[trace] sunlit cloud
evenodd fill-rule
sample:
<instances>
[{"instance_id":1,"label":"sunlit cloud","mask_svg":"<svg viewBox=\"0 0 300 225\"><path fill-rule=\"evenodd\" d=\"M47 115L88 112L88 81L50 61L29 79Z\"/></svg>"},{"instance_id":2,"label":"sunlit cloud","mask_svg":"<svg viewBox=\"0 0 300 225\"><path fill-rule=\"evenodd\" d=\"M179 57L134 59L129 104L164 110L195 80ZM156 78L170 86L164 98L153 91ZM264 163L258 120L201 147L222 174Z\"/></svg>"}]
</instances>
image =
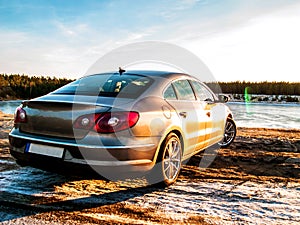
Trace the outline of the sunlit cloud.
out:
<instances>
[{"instance_id":1,"label":"sunlit cloud","mask_svg":"<svg viewBox=\"0 0 300 225\"><path fill-rule=\"evenodd\" d=\"M218 80L250 80L263 81L268 80L295 81L299 81L300 69L298 65L298 60L300 56L300 31L296 28L300 27L300 17L298 16L300 11L300 4L291 9L273 13L266 16L261 16L251 20L236 29L228 30L210 37L194 39L187 43L183 41L182 44L202 58L206 63Z\"/></svg>"}]
</instances>

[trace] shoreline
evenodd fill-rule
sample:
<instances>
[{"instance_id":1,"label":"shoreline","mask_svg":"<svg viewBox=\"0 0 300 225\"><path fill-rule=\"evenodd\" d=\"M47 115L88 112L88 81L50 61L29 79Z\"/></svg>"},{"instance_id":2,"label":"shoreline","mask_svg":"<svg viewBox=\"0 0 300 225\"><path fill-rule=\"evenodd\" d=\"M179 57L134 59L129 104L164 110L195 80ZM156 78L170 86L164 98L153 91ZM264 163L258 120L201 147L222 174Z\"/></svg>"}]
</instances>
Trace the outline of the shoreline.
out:
<instances>
[{"instance_id":1,"label":"shoreline","mask_svg":"<svg viewBox=\"0 0 300 225\"><path fill-rule=\"evenodd\" d=\"M300 129L296 128L277 128L259 127L253 127L237 126L237 129L242 131L249 130L254 130L262 132L263 131L277 131L289 133L296 132L300 132ZM13 122L13 118L14 114L9 114L5 113L0 110L0 122L2 121L3 121L3 118L5 118L5 120L11 120L11 122ZM1 122L0 124L0 128L1 126ZM11 128L13 125L12 123Z\"/></svg>"},{"instance_id":2,"label":"shoreline","mask_svg":"<svg viewBox=\"0 0 300 225\"><path fill-rule=\"evenodd\" d=\"M278 139L284 138L295 139L299 139L300 141L300 129L296 128L278 128L256 127L241 127L237 126L237 136L248 137L254 138L257 137L269 138ZM0 111L0 139L6 139L8 138L8 134L13 127L14 114L7 114Z\"/></svg>"},{"instance_id":3,"label":"shoreline","mask_svg":"<svg viewBox=\"0 0 300 225\"><path fill-rule=\"evenodd\" d=\"M282 106L287 105L300 105L300 102L282 102L266 101L248 101L250 102L242 101L235 100L233 101L230 100L226 103L233 104L231 103L236 104L255 104L260 105L258 104L273 105L281 105L279 106L284 105Z\"/></svg>"}]
</instances>

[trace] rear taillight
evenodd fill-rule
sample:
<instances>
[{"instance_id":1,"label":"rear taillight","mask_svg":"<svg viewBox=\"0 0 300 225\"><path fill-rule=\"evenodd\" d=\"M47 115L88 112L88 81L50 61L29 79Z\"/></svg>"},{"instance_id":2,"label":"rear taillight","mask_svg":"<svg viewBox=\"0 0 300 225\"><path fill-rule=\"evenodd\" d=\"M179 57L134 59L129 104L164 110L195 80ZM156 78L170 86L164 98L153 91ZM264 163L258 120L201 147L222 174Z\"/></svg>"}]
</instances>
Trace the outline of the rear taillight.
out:
<instances>
[{"instance_id":1,"label":"rear taillight","mask_svg":"<svg viewBox=\"0 0 300 225\"><path fill-rule=\"evenodd\" d=\"M82 129L89 130L93 128L91 127L94 127L97 120L101 115L102 114L88 114L90 115L86 115L80 116L80 117L76 119L75 123L73 125L74 128L78 129Z\"/></svg>"},{"instance_id":2,"label":"rear taillight","mask_svg":"<svg viewBox=\"0 0 300 225\"><path fill-rule=\"evenodd\" d=\"M81 129L85 129L89 130L93 128L96 132L103 133L110 133L117 132L123 130L125 130L134 126L137 122L139 118L139 114L136 112L105 112L107 113L93 114L81 116L77 118L74 124L74 128Z\"/></svg>"},{"instance_id":3,"label":"rear taillight","mask_svg":"<svg viewBox=\"0 0 300 225\"><path fill-rule=\"evenodd\" d=\"M102 114L100 118L97 121L95 125L95 130L100 133L111 133L127 129L133 127L136 123L138 121L139 115L137 112L113 112L111 113L106 113Z\"/></svg>"},{"instance_id":4,"label":"rear taillight","mask_svg":"<svg viewBox=\"0 0 300 225\"><path fill-rule=\"evenodd\" d=\"M25 123L27 122L27 118L26 111L21 107L17 107L19 108L16 108L14 116L14 123Z\"/></svg>"}]
</instances>

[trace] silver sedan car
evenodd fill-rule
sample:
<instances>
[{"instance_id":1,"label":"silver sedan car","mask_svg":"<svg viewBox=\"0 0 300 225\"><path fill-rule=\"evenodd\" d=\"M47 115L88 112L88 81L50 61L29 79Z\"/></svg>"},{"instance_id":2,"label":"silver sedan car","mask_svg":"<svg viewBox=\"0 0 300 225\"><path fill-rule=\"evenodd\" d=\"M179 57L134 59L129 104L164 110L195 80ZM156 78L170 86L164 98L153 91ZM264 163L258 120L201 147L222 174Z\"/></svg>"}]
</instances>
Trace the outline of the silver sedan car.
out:
<instances>
[{"instance_id":1,"label":"silver sedan car","mask_svg":"<svg viewBox=\"0 0 300 225\"><path fill-rule=\"evenodd\" d=\"M179 73L159 71L125 71L121 70L117 72L96 74L83 77L47 95L23 102L16 110L15 115L14 127L9 135L10 151L19 164L23 164L35 166L36 163L49 164L53 167L59 166L63 170L64 166L71 165L79 167L86 165L95 168L104 168L108 171L117 170L121 173L144 172L158 182L165 185L169 185L175 182L179 174L183 162L200 151L213 145L228 146L233 142L236 134L236 128L232 113L226 105L205 84L190 75Z\"/></svg>"}]
</instances>

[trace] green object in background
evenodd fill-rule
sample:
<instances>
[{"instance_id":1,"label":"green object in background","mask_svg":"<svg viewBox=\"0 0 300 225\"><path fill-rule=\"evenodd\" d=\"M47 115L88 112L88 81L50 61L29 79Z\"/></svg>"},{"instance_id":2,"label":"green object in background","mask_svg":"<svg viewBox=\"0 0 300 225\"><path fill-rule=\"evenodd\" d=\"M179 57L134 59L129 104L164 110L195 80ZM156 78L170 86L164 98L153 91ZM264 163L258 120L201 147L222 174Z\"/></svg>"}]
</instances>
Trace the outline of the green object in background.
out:
<instances>
[{"instance_id":1,"label":"green object in background","mask_svg":"<svg viewBox=\"0 0 300 225\"><path fill-rule=\"evenodd\" d=\"M250 105L249 104L251 101L251 97L249 93L249 87L246 87L244 93L245 100L246 112L249 113L250 112L249 109Z\"/></svg>"}]
</instances>

